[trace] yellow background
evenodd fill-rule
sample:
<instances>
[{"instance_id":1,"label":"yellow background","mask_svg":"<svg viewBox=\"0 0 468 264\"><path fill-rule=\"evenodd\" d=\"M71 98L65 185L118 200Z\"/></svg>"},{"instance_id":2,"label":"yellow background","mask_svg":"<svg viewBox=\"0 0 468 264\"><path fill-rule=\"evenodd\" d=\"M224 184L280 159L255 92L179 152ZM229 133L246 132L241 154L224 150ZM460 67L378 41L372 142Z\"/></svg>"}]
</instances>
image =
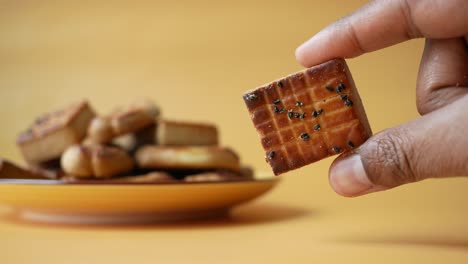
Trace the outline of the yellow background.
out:
<instances>
[{"instance_id":1,"label":"yellow background","mask_svg":"<svg viewBox=\"0 0 468 264\"><path fill-rule=\"evenodd\" d=\"M82 98L88 98L97 111L104 114L115 105L128 102L135 98L148 96L158 102L167 118L213 121L219 125L222 142L235 148L246 162L261 170L268 170L259 141L241 98L242 92L302 68L294 59L295 47L326 25L363 5L365 1L310 1L108 1L0 1L0 155L16 161L22 160L14 143L15 136L38 115ZM0 263L194 263L455 263L468 263L468 185L465 179L431 180L364 197L350 199L339 197L328 186L327 174L332 158L282 176L283 182L271 193L256 202L236 209L231 218L212 221L138 227L77 228L29 225L0 221ZM374 132L417 118L415 103L415 83L423 45L423 40L415 40L348 61L367 111Z\"/></svg>"}]
</instances>

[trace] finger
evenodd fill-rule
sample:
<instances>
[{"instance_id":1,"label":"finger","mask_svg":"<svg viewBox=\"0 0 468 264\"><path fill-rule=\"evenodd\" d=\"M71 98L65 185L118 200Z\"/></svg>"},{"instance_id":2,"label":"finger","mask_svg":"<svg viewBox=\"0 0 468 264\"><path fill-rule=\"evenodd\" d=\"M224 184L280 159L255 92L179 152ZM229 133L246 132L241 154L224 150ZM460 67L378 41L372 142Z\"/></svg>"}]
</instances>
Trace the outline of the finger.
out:
<instances>
[{"instance_id":1,"label":"finger","mask_svg":"<svg viewBox=\"0 0 468 264\"><path fill-rule=\"evenodd\" d=\"M454 0L450 1L444 0L378 0L372 2L350 15L332 24L297 48L296 53L297 60L306 67L312 66L337 57L350 58L369 52L384 48L409 39L420 37L435 38L451 38L465 36L468 30L468 21L466 17L468 10L468 0Z\"/></svg>"},{"instance_id":2,"label":"finger","mask_svg":"<svg viewBox=\"0 0 468 264\"><path fill-rule=\"evenodd\" d=\"M457 38L455 39L440 39L442 40L430 39L426 40L426 44L422 58L417 83L417 103L418 111L423 115L449 104L458 99L462 96L468 93L468 52L464 38Z\"/></svg>"},{"instance_id":3,"label":"finger","mask_svg":"<svg viewBox=\"0 0 468 264\"><path fill-rule=\"evenodd\" d=\"M344 196L355 196L391 188L407 183L418 181L429 178L455 176L468 176L468 141L465 134L468 129L468 96L464 96L452 104L433 112L418 119L395 128L385 130L369 139L366 143L362 145L353 153L338 158L332 165L329 178L332 188L338 193Z\"/></svg>"}]
</instances>

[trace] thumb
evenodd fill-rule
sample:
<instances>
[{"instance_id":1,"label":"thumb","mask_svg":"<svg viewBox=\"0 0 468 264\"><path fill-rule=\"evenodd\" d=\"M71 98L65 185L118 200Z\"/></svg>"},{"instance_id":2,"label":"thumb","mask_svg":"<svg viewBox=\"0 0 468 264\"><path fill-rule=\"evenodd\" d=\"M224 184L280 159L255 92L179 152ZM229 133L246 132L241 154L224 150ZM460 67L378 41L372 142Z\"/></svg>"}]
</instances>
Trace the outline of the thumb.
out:
<instances>
[{"instance_id":1,"label":"thumb","mask_svg":"<svg viewBox=\"0 0 468 264\"><path fill-rule=\"evenodd\" d=\"M332 187L338 194L351 197L392 188L407 183L419 181L428 178L459 176L468 176L468 141L466 135L468 128L468 96L464 96L453 103L420 118L397 127L385 130L375 135L353 152L344 154L335 160L331 167L329 180Z\"/></svg>"}]
</instances>

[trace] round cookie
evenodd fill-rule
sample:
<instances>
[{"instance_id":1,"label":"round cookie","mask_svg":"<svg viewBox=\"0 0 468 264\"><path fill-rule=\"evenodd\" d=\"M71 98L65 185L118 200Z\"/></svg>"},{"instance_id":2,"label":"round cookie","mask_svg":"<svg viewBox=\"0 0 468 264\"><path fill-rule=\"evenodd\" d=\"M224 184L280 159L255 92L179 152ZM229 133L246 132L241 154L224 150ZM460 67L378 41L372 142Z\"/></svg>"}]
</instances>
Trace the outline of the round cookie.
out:
<instances>
[{"instance_id":1,"label":"round cookie","mask_svg":"<svg viewBox=\"0 0 468 264\"><path fill-rule=\"evenodd\" d=\"M169 147L163 146L147 145L137 150L135 157L139 167L147 169L158 169L181 170L215 169L225 169L233 171L240 171L240 163L238 155L228 148L224 148L212 146L200 146L178 147Z\"/></svg>"},{"instance_id":2,"label":"round cookie","mask_svg":"<svg viewBox=\"0 0 468 264\"><path fill-rule=\"evenodd\" d=\"M93 118L90 124L89 125L87 132L88 137L85 139L85 143L88 144L95 143L99 144L100 143L106 143L110 141L115 137L114 132L111 125L110 119L105 117L98 117L100 116Z\"/></svg>"},{"instance_id":3,"label":"round cookie","mask_svg":"<svg viewBox=\"0 0 468 264\"><path fill-rule=\"evenodd\" d=\"M78 178L71 176L64 176L61 180L67 183L84 184L127 184L138 183L136 184L149 183L153 184L162 183L169 183L177 181L177 180L170 176L168 173L164 172L154 171L156 172L150 172L146 174L140 175L135 175L105 179L88 179Z\"/></svg>"},{"instance_id":4,"label":"round cookie","mask_svg":"<svg viewBox=\"0 0 468 264\"><path fill-rule=\"evenodd\" d=\"M108 178L131 171L134 166L134 160L124 151L115 147L99 145L73 145L65 151L61 158L61 166L66 173L78 178Z\"/></svg>"},{"instance_id":5,"label":"round cookie","mask_svg":"<svg viewBox=\"0 0 468 264\"><path fill-rule=\"evenodd\" d=\"M167 173L165 172L158 172L154 171L156 172L150 172L146 174L142 175L129 176L117 178L109 180L109 181L114 182L114 181L120 183L120 182L125 183L162 183L173 182L177 180L173 178Z\"/></svg>"},{"instance_id":6,"label":"round cookie","mask_svg":"<svg viewBox=\"0 0 468 264\"><path fill-rule=\"evenodd\" d=\"M234 173L215 171L213 172L206 172L197 174L187 175L184 179L185 182L214 182L233 181L246 180L250 180L253 178L249 177L246 177L240 174Z\"/></svg>"}]
</instances>

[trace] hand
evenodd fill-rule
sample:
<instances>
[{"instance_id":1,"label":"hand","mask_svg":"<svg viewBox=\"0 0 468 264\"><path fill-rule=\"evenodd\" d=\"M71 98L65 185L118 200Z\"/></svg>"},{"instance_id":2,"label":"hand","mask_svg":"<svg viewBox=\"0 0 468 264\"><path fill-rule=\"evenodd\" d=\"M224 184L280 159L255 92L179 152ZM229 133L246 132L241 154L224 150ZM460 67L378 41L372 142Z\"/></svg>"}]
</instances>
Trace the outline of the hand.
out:
<instances>
[{"instance_id":1,"label":"hand","mask_svg":"<svg viewBox=\"0 0 468 264\"><path fill-rule=\"evenodd\" d=\"M332 24L301 45L296 51L296 59L306 67L314 65L336 57L352 58L414 38L426 37L426 43L420 66L417 84L417 108L422 117L399 126L385 130L375 135L353 152L344 154L336 159L331 167L329 180L332 187L336 192L344 196L357 196L387 189L428 178L456 176L468 176L468 0L376 0L352 14Z\"/></svg>"}]
</instances>

